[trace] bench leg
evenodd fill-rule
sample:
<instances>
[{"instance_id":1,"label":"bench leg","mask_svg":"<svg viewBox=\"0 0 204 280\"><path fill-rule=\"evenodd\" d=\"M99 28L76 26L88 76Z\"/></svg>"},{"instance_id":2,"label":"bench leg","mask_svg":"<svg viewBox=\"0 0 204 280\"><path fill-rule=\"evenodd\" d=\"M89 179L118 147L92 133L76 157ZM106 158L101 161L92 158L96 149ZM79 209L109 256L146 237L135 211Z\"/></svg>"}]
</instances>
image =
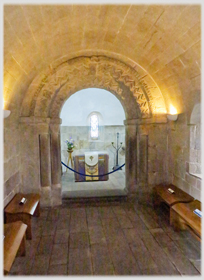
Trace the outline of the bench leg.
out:
<instances>
[{"instance_id":1,"label":"bench leg","mask_svg":"<svg viewBox=\"0 0 204 280\"><path fill-rule=\"evenodd\" d=\"M6 216L6 222L8 223L17 221L21 221L27 225L26 234L26 239L32 240L30 239L32 239L31 222L31 215L23 213L19 213L15 214L10 214L12 215L8 214Z\"/></svg>"},{"instance_id":2,"label":"bench leg","mask_svg":"<svg viewBox=\"0 0 204 280\"><path fill-rule=\"evenodd\" d=\"M162 201L159 196L155 193L154 192L152 197L153 199L153 207L155 208L159 207Z\"/></svg>"},{"instance_id":3,"label":"bench leg","mask_svg":"<svg viewBox=\"0 0 204 280\"><path fill-rule=\"evenodd\" d=\"M40 201L37 206L33 215L36 217L39 217L40 215Z\"/></svg>"},{"instance_id":4,"label":"bench leg","mask_svg":"<svg viewBox=\"0 0 204 280\"><path fill-rule=\"evenodd\" d=\"M26 239L31 240L32 238L31 222L31 216L29 216L27 215L25 220L24 221L25 224L27 224L26 235Z\"/></svg>"},{"instance_id":5,"label":"bench leg","mask_svg":"<svg viewBox=\"0 0 204 280\"><path fill-rule=\"evenodd\" d=\"M183 220L179 215L177 212L175 212L171 207L170 209L170 224L174 229L176 231L185 230L186 228L186 226Z\"/></svg>"},{"instance_id":6,"label":"bench leg","mask_svg":"<svg viewBox=\"0 0 204 280\"><path fill-rule=\"evenodd\" d=\"M4 275L8 275L9 272L5 270L4 271Z\"/></svg>"},{"instance_id":7,"label":"bench leg","mask_svg":"<svg viewBox=\"0 0 204 280\"><path fill-rule=\"evenodd\" d=\"M26 255L26 251L25 238L26 240L25 236L25 234L21 242L20 246L18 250L17 256L25 256Z\"/></svg>"}]
</instances>

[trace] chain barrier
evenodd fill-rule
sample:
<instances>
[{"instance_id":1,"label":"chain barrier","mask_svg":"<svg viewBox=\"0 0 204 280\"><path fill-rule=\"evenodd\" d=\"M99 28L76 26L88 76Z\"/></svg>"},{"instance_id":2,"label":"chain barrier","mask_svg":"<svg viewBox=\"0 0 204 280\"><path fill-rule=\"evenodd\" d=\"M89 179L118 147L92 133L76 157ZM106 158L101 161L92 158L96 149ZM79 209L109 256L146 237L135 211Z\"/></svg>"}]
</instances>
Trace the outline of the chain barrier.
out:
<instances>
[{"instance_id":1,"label":"chain barrier","mask_svg":"<svg viewBox=\"0 0 204 280\"><path fill-rule=\"evenodd\" d=\"M78 174L83 176L94 177L100 177L108 175L113 173L117 171L122 168L125 164L125 163L116 169L108 173L101 175L89 175L83 174L79 172L78 172L75 170L67 166L65 163L61 162L61 164L62 164L67 168L72 171Z\"/></svg>"}]
</instances>

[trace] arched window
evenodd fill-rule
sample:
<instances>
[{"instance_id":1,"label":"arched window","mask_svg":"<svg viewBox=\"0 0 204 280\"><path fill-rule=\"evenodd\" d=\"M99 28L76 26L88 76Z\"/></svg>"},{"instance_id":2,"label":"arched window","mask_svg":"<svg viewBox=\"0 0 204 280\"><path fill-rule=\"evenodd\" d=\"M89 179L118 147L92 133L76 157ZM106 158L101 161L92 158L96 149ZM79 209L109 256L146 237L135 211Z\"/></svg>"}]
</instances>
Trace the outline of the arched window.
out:
<instances>
[{"instance_id":1,"label":"arched window","mask_svg":"<svg viewBox=\"0 0 204 280\"><path fill-rule=\"evenodd\" d=\"M93 111L87 116L87 120L88 132L88 138L90 142L99 142L104 141L104 133L103 122L103 118L99 111Z\"/></svg>"},{"instance_id":2,"label":"arched window","mask_svg":"<svg viewBox=\"0 0 204 280\"><path fill-rule=\"evenodd\" d=\"M201 176L201 105L202 104L198 103L194 106L190 119L190 150L189 169L189 173L200 178Z\"/></svg>"},{"instance_id":3,"label":"arched window","mask_svg":"<svg viewBox=\"0 0 204 280\"><path fill-rule=\"evenodd\" d=\"M99 120L97 115L96 114L92 114L90 118L90 133L91 139L98 139L99 135Z\"/></svg>"}]
</instances>

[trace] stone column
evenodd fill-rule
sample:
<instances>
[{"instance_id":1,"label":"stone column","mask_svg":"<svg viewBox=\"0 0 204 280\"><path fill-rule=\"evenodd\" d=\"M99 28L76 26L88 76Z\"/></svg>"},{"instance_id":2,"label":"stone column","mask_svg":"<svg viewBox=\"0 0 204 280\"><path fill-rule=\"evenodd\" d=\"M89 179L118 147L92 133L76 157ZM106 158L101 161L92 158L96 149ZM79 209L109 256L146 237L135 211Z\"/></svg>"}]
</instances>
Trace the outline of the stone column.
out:
<instances>
[{"instance_id":1,"label":"stone column","mask_svg":"<svg viewBox=\"0 0 204 280\"><path fill-rule=\"evenodd\" d=\"M35 192L40 193L41 197L41 206L51 206L51 178L50 155L50 138L49 127L50 119L48 118L37 117L32 116L32 117L20 117L21 129L21 161L22 189L21 191L26 193L31 192Z\"/></svg>"},{"instance_id":2,"label":"stone column","mask_svg":"<svg viewBox=\"0 0 204 280\"><path fill-rule=\"evenodd\" d=\"M60 205L62 204L61 193L61 159L60 138L60 129L61 119L55 118L57 119L51 119L50 127L51 135L51 148L50 152L51 162L51 190L52 196L51 194L52 200L52 205L57 206L55 205Z\"/></svg>"},{"instance_id":3,"label":"stone column","mask_svg":"<svg viewBox=\"0 0 204 280\"><path fill-rule=\"evenodd\" d=\"M128 193L135 193L137 188L137 119L132 119L130 120L125 120L124 122L126 134L125 133L126 151L125 157L126 167L126 186Z\"/></svg>"},{"instance_id":4,"label":"stone column","mask_svg":"<svg viewBox=\"0 0 204 280\"><path fill-rule=\"evenodd\" d=\"M52 206L51 199L51 174L50 153L50 129L49 131L50 119L48 118L39 118L39 121L37 127L37 131L39 139L39 150L40 174L41 194L41 205L44 206Z\"/></svg>"},{"instance_id":5,"label":"stone column","mask_svg":"<svg viewBox=\"0 0 204 280\"><path fill-rule=\"evenodd\" d=\"M139 175L137 176L138 180L137 181L140 186L143 185L147 185L148 183L148 135L144 134L139 135L139 132L138 134L137 140L138 146L138 158L137 156L138 162L137 161L138 171L137 173Z\"/></svg>"},{"instance_id":6,"label":"stone column","mask_svg":"<svg viewBox=\"0 0 204 280\"><path fill-rule=\"evenodd\" d=\"M132 193L137 194L141 193L141 194L146 192L148 188L148 158L149 154L148 149L148 143L149 139L148 132L150 126L152 130L157 125L166 123L166 116L162 115L158 116L153 116L152 118L142 119L135 119L125 120L124 122L126 129L126 185L127 189L130 194ZM157 136L160 137L160 135Z\"/></svg>"},{"instance_id":7,"label":"stone column","mask_svg":"<svg viewBox=\"0 0 204 280\"><path fill-rule=\"evenodd\" d=\"M165 182L163 180L165 172L165 168L167 159L166 148L166 132L165 134L166 126L166 116L162 115L157 116L153 116L152 118L142 119L138 120L137 129L137 141L138 149L137 147L138 154L137 161L138 174L137 178L138 178L137 184L138 186L137 195L137 199L146 203L152 203L152 187L161 182Z\"/></svg>"},{"instance_id":8,"label":"stone column","mask_svg":"<svg viewBox=\"0 0 204 280\"><path fill-rule=\"evenodd\" d=\"M40 177L41 187L46 187L51 186L51 179L50 160L50 134L46 133L41 133L39 136L39 146L40 164Z\"/></svg>"}]
</instances>

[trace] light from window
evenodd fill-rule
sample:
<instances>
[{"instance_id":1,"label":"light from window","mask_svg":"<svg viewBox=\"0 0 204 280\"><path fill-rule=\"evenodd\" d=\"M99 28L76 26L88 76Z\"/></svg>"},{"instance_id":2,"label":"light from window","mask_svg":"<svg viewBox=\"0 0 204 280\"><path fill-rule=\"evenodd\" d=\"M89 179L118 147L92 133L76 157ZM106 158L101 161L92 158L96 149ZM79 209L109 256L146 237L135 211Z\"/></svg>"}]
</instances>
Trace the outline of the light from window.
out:
<instances>
[{"instance_id":1,"label":"light from window","mask_svg":"<svg viewBox=\"0 0 204 280\"><path fill-rule=\"evenodd\" d=\"M91 138L98 138L99 131L98 130L99 123L98 120L98 116L95 114L93 114L90 119L91 133Z\"/></svg>"}]
</instances>

